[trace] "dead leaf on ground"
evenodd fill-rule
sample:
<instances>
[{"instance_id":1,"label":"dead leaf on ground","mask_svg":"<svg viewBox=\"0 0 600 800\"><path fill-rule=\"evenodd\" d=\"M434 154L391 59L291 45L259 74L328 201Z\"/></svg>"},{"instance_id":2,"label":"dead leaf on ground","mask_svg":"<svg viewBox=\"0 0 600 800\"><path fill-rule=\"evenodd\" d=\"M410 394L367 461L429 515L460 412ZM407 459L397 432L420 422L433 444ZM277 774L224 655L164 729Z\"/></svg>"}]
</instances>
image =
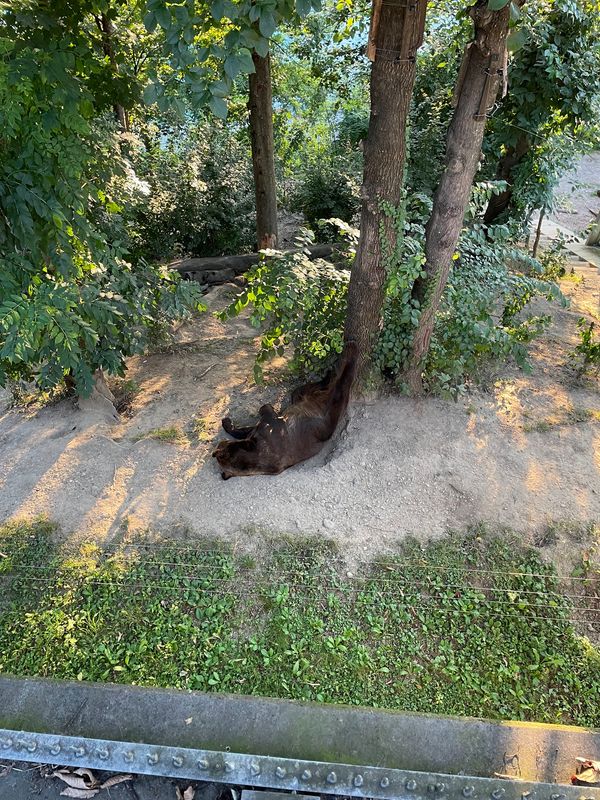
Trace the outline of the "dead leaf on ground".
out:
<instances>
[{"instance_id":1,"label":"dead leaf on ground","mask_svg":"<svg viewBox=\"0 0 600 800\"><path fill-rule=\"evenodd\" d=\"M84 800L87 798L93 798L99 793L99 789L80 789L69 787L61 792L59 795L74 798L81 798L79 799Z\"/></svg>"},{"instance_id":2,"label":"dead leaf on ground","mask_svg":"<svg viewBox=\"0 0 600 800\"><path fill-rule=\"evenodd\" d=\"M134 779L132 774L119 774L121 775L116 775L109 778L100 785L100 789L107 789L120 783Z\"/></svg>"},{"instance_id":3,"label":"dead leaf on ground","mask_svg":"<svg viewBox=\"0 0 600 800\"><path fill-rule=\"evenodd\" d=\"M176 792L177 800L194 800L195 794L195 789L191 785L186 788L182 794L180 787L176 787Z\"/></svg>"},{"instance_id":4,"label":"dead leaf on ground","mask_svg":"<svg viewBox=\"0 0 600 800\"><path fill-rule=\"evenodd\" d=\"M55 777L66 783L68 787L80 790L89 790L95 787L96 782L92 773L90 773L92 779L87 775L81 775L82 770L77 770L75 773L65 769L52 772L52 777ZM89 773L88 769L85 773Z\"/></svg>"}]
</instances>

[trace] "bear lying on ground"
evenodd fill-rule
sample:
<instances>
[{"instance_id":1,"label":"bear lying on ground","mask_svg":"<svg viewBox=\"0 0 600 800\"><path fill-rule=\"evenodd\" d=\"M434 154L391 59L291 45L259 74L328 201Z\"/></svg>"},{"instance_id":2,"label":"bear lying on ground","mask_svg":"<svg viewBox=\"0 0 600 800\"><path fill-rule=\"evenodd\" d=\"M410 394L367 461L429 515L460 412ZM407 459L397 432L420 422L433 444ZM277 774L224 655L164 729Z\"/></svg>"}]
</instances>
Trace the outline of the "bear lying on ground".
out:
<instances>
[{"instance_id":1,"label":"bear lying on ground","mask_svg":"<svg viewBox=\"0 0 600 800\"><path fill-rule=\"evenodd\" d=\"M284 470L317 454L334 432L347 407L355 374L357 349L355 343L349 342L345 346L338 368L319 382L307 384L296 389L291 396L291 405L278 415L270 404L262 406L259 411L259 421L254 426L235 427L230 418L223 419L222 424L225 431L238 441L226 440L219 442L213 454L220 466L222 478L227 481L230 477L263 474L279 474Z\"/></svg>"}]
</instances>

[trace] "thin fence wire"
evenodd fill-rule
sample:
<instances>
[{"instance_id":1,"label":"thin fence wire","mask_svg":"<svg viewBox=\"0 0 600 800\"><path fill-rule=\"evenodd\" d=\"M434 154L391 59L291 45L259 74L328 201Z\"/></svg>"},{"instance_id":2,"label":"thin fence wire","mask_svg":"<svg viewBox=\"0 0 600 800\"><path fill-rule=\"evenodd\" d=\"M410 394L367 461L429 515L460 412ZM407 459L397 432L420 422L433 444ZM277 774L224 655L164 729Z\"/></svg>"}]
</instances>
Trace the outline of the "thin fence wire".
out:
<instances>
[{"instance_id":1,"label":"thin fence wire","mask_svg":"<svg viewBox=\"0 0 600 800\"><path fill-rule=\"evenodd\" d=\"M458 592L468 590L486 593L552 597L560 599L565 598L565 592L545 589L523 589L516 587L483 586L460 583L445 583L441 586L429 580L416 580L411 577L395 580L370 575L349 577L343 574L339 574L340 581L323 580L323 575L320 571L318 589L340 590L347 586L362 587L362 591L375 586L383 587L388 591L416 588L454 590ZM257 577L264 581L271 581L273 585L283 583L294 588L315 588L314 584L306 581L306 572L295 570L258 570L249 567L235 570L231 576L221 577L217 575L195 572L188 574L177 574L177 581L204 582L220 585L230 584L232 580ZM71 577L91 581L90 577L76 575L77 569L46 567L18 564L3 574L25 580L51 583L61 578ZM136 583L107 581L103 579L95 582L107 585L121 585L160 588L172 588L172 583ZM585 599L590 600L596 597L600 603L600 592L580 594L567 593L569 600ZM144 569L150 571L157 566L157 561L141 564ZM194 566L164 562L160 566ZM215 565L214 571L218 573L222 569ZM304 578L304 580L290 580L296 577ZM30 574L44 572L43 576ZM182 590L191 588L183 585Z\"/></svg>"}]
</instances>

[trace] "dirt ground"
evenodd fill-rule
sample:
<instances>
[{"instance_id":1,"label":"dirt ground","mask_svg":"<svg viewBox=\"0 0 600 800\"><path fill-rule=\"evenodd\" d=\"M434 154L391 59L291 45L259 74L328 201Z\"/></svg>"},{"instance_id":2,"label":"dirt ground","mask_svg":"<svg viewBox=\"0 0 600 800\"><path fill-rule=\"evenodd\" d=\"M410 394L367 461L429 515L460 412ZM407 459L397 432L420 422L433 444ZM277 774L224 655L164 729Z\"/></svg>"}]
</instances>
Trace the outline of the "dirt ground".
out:
<instances>
[{"instance_id":1,"label":"dirt ground","mask_svg":"<svg viewBox=\"0 0 600 800\"><path fill-rule=\"evenodd\" d=\"M235 541L242 550L254 550L263 532L287 533L293 536L322 535L337 542L350 561L392 550L396 541L410 534L424 541L448 530L483 521L515 528L530 542L551 541L547 553L567 570L583 526L600 519L600 394L597 380L577 381L567 355L576 343L576 322L581 315L598 318L600 279L597 269L578 261L572 263L581 281L565 280L561 286L572 302L567 310L541 302L537 309L552 313L552 327L532 348L533 374L528 376L510 365L485 389L478 389L460 402L391 396L352 405L349 422L335 448L278 476L222 480L211 452L223 434L219 422L226 414L243 423L263 404L284 398L288 387L278 384L258 389L250 380L257 333L244 318L222 323L209 313L181 327L170 350L130 360L127 377L139 390L118 424L77 408L71 398L39 410L7 409L0 413L0 521L43 514L58 522L67 536L109 542L129 531L153 530L177 536L202 535ZM208 296L211 308L220 308L235 287L218 287ZM150 438L151 431L173 428L176 442ZM558 533L546 538L543 531L558 522Z\"/></svg>"}]
</instances>

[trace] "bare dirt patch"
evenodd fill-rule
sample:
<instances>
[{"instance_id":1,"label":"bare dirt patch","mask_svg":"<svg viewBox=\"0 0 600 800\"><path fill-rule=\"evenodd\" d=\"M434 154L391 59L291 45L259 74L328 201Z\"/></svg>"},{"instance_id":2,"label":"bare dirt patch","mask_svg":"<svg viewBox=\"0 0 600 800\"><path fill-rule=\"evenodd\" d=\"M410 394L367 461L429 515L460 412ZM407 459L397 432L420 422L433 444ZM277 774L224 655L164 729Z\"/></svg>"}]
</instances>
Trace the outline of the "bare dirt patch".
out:
<instances>
[{"instance_id":1,"label":"bare dirt patch","mask_svg":"<svg viewBox=\"0 0 600 800\"><path fill-rule=\"evenodd\" d=\"M71 398L35 412L7 410L0 416L0 520L47 514L70 536L108 542L120 536L123 528L225 538L252 552L259 544L259 531L285 532L294 537L316 534L335 541L350 561L393 550L396 542L410 533L422 541L479 521L512 527L534 544L556 520L583 527L600 518L600 395L597 381L577 379L568 355L577 341L577 318L598 314L599 275L595 269L575 261L574 268L584 281L565 280L561 286L571 299L571 308L561 309L541 302L536 310L552 314L551 330L532 347L532 376L508 365L494 383L457 403L432 398L416 400L392 396L352 406L349 424L335 448L276 477L263 476L222 481L210 452L222 434L219 420L228 414L241 423L252 418L263 402L279 402L290 388L280 381L259 389L250 378L257 332L242 317L224 324L208 313L179 329L174 344L165 351L130 360L127 376L125 412L116 426L78 410ZM557 539L543 549L565 569L570 569L586 547L591 553L596 542L576 543L560 528ZM234 287L220 287L210 294L210 308L222 308Z\"/></svg>"}]
</instances>

